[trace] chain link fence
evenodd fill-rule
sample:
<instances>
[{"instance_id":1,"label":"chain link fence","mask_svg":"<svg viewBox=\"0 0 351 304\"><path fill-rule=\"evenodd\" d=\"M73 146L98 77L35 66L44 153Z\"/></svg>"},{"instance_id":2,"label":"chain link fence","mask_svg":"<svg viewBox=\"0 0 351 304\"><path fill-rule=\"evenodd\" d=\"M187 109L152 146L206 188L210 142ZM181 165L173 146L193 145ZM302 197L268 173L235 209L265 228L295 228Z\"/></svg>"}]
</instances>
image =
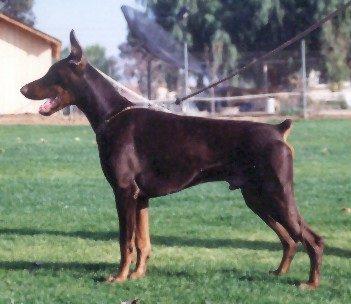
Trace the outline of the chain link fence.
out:
<instances>
[{"instance_id":1,"label":"chain link fence","mask_svg":"<svg viewBox=\"0 0 351 304\"><path fill-rule=\"evenodd\" d=\"M324 59L316 53L308 53L303 57L302 46L296 45L292 50L282 52L278 55L247 70L243 74L183 103L181 107L174 106L174 102L176 98L195 91L212 82L227 76L228 71L222 72L220 64L197 55L193 54L206 68L206 73L200 75L189 71L189 77L185 77L186 71L172 67L159 60L140 55L137 60L125 58L122 62L124 66L124 73L121 81L127 86L145 96L150 96L155 102L163 104L173 111L194 115L237 116L277 115L308 116L347 114L351 113L351 85L349 80L341 83L334 83L328 77L325 67ZM244 66L253 59L263 55L259 53L248 53L241 57L236 63L237 68ZM305 67L302 63L305 59ZM189 79L185 84L185 78Z\"/></svg>"}]
</instances>

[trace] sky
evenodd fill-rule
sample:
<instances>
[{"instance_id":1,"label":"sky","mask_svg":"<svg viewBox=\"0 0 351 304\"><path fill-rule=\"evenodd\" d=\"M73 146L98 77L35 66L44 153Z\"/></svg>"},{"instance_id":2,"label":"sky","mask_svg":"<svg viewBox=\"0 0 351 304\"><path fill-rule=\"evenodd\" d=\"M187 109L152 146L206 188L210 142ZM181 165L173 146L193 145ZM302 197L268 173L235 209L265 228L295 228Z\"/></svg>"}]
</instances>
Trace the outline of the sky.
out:
<instances>
[{"instance_id":1,"label":"sky","mask_svg":"<svg viewBox=\"0 0 351 304\"><path fill-rule=\"evenodd\" d=\"M69 34L71 29L74 29L77 37L83 47L96 43L105 47L109 56L118 54L118 45L125 41L128 32L127 25L120 7L123 5L128 5L133 7L142 9L135 0L62 0L58 1L40 0L35 0L33 10L36 17L36 28L62 41L63 47L69 46Z\"/></svg>"}]
</instances>

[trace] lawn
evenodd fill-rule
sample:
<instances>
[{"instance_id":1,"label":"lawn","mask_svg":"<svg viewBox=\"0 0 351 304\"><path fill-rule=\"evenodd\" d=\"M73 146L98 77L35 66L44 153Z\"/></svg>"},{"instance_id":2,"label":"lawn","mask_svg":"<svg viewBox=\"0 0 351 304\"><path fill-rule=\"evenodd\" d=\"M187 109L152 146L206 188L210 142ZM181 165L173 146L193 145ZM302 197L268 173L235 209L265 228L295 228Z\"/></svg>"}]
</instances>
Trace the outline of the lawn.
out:
<instances>
[{"instance_id":1,"label":"lawn","mask_svg":"<svg viewBox=\"0 0 351 304\"><path fill-rule=\"evenodd\" d=\"M295 188L300 210L312 227L326 238L326 247L321 288L314 292L299 291L295 284L308 278L309 261L302 247L296 256L289 274L282 277L271 276L267 273L278 265L282 253L280 244L275 234L247 208L239 192L230 192L224 183L205 184L167 197L151 200L151 231L153 247L147 278L118 285L105 284L102 279L115 271L119 260L118 229L113 196L101 172L93 133L88 127L40 126L0 126L0 303L119 303L125 300L140 299L140 303L319 303L351 303L351 214L341 209L351 207L351 121L338 121L296 122L290 139L296 149L295 172Z\"/></svg>"}]
</instances>

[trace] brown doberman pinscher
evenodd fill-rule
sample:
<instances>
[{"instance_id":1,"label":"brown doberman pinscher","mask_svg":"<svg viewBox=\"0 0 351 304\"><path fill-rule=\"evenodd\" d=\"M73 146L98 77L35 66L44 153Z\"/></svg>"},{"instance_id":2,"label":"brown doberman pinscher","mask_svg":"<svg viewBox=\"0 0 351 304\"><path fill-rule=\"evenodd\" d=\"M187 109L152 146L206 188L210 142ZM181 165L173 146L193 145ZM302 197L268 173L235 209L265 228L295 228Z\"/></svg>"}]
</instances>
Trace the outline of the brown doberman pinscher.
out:
<instances>
[{"instance_id":1,"label":"brown doberman pinscher","mask_svg":"<svg viewBox=\"0 0 351 304\"><path fill-rule=\"evenodd\" d=\"M68 57L54 64L45 76L24 86L21 91L27 98L39 100L49 98L41 107L39 111L42 115L50 115L68 105L76 105L87 117L96 135L102 169L114 192L119 219L121 260L118 274L109 278L109 282L122 282L129 278L134 279L143 277L146 272L146 266L151 250L148 217L148 203L150 198L167 195L204 182L221 181L227 182L231 190L240 189L247 205L278 235L283 247L283 258L277 270L272 273L278 275L287 273L300 241L304 244L310 259L310 274L308 282L300 285L305 289L315 289L320 284L320 271L324 246L322 238L312 231L299 213L295 201L293 189L293 159L291 149L285 140L291 127L291 121L287 120L278 125L241 121L213 119L185 116L139 107L133 107L133 103L121 95L102 74L88 63L72 30L71 35L71 52ZM129 275L135 245L137 256L136 269Z\"/></svg>"}]
</instances>

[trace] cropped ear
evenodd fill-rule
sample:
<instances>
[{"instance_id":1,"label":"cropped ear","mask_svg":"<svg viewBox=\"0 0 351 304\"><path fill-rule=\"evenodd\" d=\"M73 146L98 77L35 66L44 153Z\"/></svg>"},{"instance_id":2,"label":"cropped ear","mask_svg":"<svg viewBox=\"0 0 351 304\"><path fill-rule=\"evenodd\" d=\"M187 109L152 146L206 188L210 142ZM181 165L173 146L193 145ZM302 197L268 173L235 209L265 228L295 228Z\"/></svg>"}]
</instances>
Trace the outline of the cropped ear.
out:
<instances>
[{"instance_id":1,"label":"cropped ear","mask_svg":"<svg viewBox=\"0 0 351 304\"><path fill-rule=\"evenodd\" d=\"M83 55L83 51L75 35L75 34L74 30L71 30L70 35L71 51L70 56L72 61L76 63L78 65L82 60Z\"/></svg>"}]
</instances>

